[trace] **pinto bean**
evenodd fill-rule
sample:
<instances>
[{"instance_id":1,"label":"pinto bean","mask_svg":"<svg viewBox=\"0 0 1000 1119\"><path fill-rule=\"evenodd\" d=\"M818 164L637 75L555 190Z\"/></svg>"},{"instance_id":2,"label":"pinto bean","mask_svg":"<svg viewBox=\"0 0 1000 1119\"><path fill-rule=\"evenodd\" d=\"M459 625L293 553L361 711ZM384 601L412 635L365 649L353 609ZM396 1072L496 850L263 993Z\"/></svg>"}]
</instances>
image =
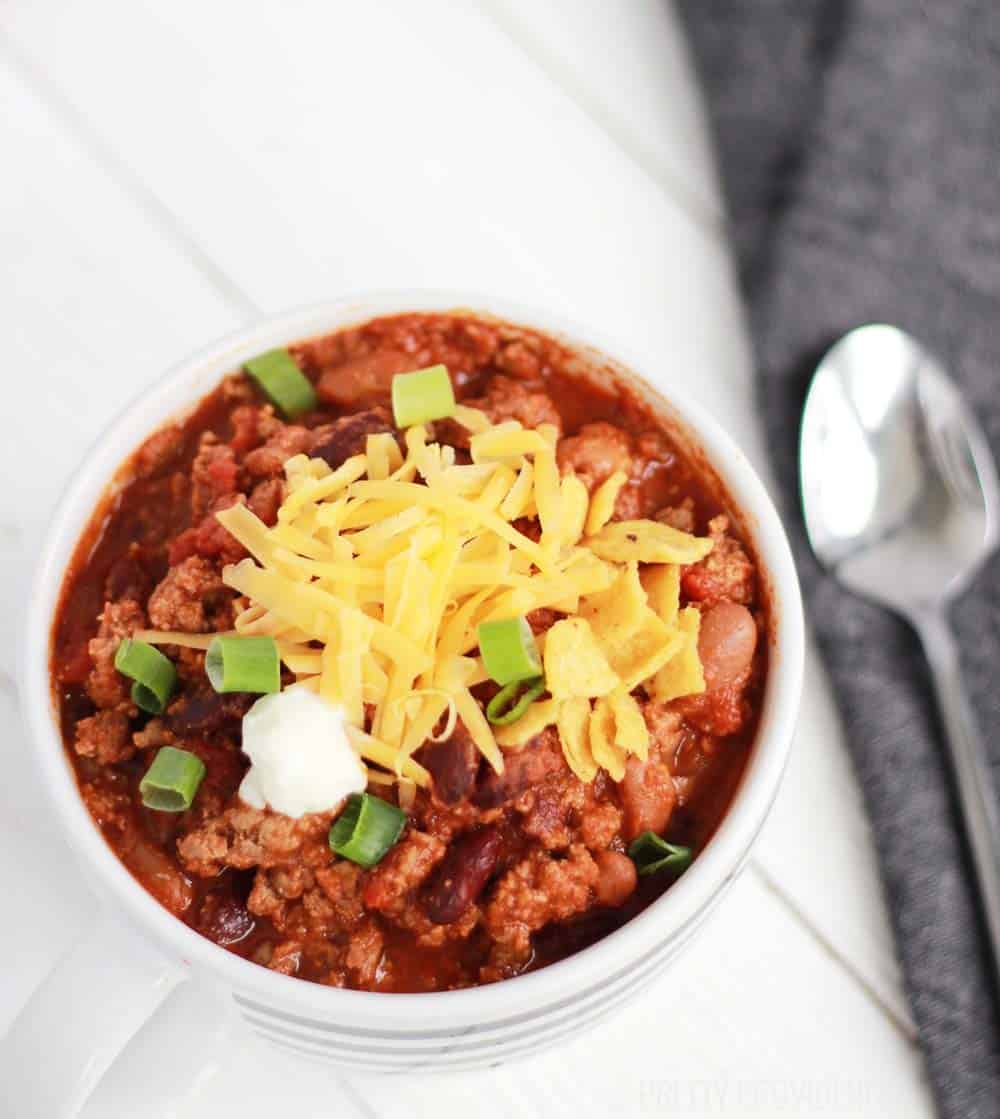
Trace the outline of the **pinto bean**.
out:
<instances>
[{"instance_id":1,"label":"pinto bean","mask_svg":"<svg viewBox=\"0 0 1000 1119\"><path fill-rule=\"evenodd\" d=\"M621 906L634 891L637 884L637 873L634 862L626 855L612 850L596 852L594 859L598 867L599 877L594 888L597 901L603 906L612 907Z\"/></svg>"},{"instance_id":2,"label":"pinto bean","mask_svg":"<svg viewBox=\"0 0 1000 1119\"><path fill-rule=\"evenodd\" d=\"M325 369L319 379L316 390L321 401L341 407L357 407L360 401L368 402L388 398L394 375L412 370L418 367L413 356L404 352L389 350L381 350L353 358L333 368Z\"/></svg>"},{"instance_id":3,"label":"pinto bean","mask_svg":"<svg viewBox=\"0 0 1000 1119\"><path fill-rule=\"evenodd\" d=\"M140 882L164 907L177 916L185 914L195 899L195 891L190 879L178 866L173 858L147 838L134 826L130 826L116 848L124 863Z\"/></svg>"},{"instance_id":4,"label":"pinto bean","mask_svg":"<svg viewBox=\"0 0 1000 1119\"><path fill-rule=\"evenodd\" d=\"M417 753L417 760L428 769L432 776L434 796L443 804L453 805L467 797L474 786L479 767L480 756L477 747L463 724L459 722L450 738L441 742L429 742Z\"/></svg>"},{"instance_id":5,"label":"pinto bean","mask_svg":"<svg viewBox=\"0 0 1000 1119\"><path fill-rule=\"evenodd\" d=\"M625 775L620 787L625 816L624 836L629 842L645 831L650 830L658 834L665 830L676 803L676 791L672 777L664 765L652 758L644 763L633 757L626 762Z\"/></svg>"},{"instance_id":6,"label":"pinto bean","mask_svg":"<svg viewBox=\"0 0 1000 1119\"><path fill-rule=\"evenodd\" d=\"M501 838L499 830L491 825L461 836L452 844L430 880L424 896L425 911L430 920L437 924L450 924L459 918L477 899L495 868L500 854Z\"/></svg>"},{"instance_id":7,"label":"pinto bean","mask_svg":"<svg viewBox=\"0 0 1000 1119\"><path fill-rule=\"evenodd\" d=\"M559 465L563 471L573 469L591 491L617 471L628 472L632 463L632 444L628 433L613 424L603 421L597 421L583 425L577 434L561 440L558 446Z\"/></svg>"},{"instance_id":8,"label":"pinto bean","mask_svg":"<svg viewBox=\"0 0 1000 1119\"><path fill-rule=\"evenodd\" d=\"M704 672L707 692L714 692L737 682L750 667L756 646L757 630L753 616L746 607L730 601L722 601L713 606L702 615L698 649Z\"/></svg>"}]
</instances>

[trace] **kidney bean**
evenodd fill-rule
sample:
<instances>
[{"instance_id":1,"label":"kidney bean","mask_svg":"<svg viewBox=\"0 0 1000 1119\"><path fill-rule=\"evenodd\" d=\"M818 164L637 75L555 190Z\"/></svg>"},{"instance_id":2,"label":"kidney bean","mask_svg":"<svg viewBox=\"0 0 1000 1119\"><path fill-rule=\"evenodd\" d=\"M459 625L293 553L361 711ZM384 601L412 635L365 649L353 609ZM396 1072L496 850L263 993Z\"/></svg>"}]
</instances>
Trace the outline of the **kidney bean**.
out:
<instances>
[{"instance_id":1,"label":"kidney bean","mask_svg":"<svg viewBox=\"0 0 1000 1119\"><path fill-rule=\"evenodd\" d=\"M240 942L252 931L255 925L254 919L240 900L229 893L210 893L202 900L196 923L198 930L219 945L226 946Z\"/></svg>"},{"instance_id":2,"label":"kidney bean","mask_svg":"<svg viewBox=\"0 0 1000 1119\"><path fill-rule=\"evenodd\" d=\"M206 690L183 695L170 706L164 716L164 722L170 730L177 734L208 733L219 730L228 723L234 723L241 719L257 697L240 693L220 694Z\"/></svg>"},{"instance_id":3,"label":"kidney bean","mask_svg":"<svg viewBox=\"0 0 1000 1119\"><path fill-rule=\"evenodd\" d=\"M746 607L729 601L722 601L711 607L702 615L698 646L708 692L716 691L738 681L750 667L757 641L757 629L753 616Z\"/></svg>"},{"instance_id":4,"label":"kidney bean","mask_svg":"<svg viewBox=\"0 0 1000 1119\"><path fill-rule=\"evenodd\" d=\"M450 805L458 803L471 793L478 772L480 757L478 750L464 726L459 722L450 738L441 742L429 742L417 753L417 760L428 769L432 776L434 796L443 804Z\"/></svg>"},{"instance_id":5,"label":"kidney bean","mask_svg":"<svg viewBox=\"0 0 1000 1119\"><path fill-rule=\"evenodd\" d=\"M627 855L611 850L596 852L594 859L598 866L599 876L595 889L596 898L599 904L609 907L617 907L623 904L636 888L637 880L637 871L634 863Z\"/></svg>"},{"instance_id":6,"label":"kidney bean","mask_svg":"<svg viewBox=\"0 0 1000 1119\"><path fill-rule=\"evenodd\" d=\"M491 825L461 836L451 844L444 858L432 876L424 894L425 911L430 920L437 924L450 924L459 918L477 899L495 868L500 854L501 838L499 830Z\"/></svg>"},{"instance_id":7,"label":"kidney bean","mask_svg":"<svg viewBox=\"0 0 1000 1119\"><path fill-rule=\"evenodd\" d=\"M310 456L323 459L330 467L335 469L352 456L364 452L368 435L393 432L390 415L385 408L377 408L345 416L324 427L316 429L314 445Z\"/></svg>"}]
</instances>

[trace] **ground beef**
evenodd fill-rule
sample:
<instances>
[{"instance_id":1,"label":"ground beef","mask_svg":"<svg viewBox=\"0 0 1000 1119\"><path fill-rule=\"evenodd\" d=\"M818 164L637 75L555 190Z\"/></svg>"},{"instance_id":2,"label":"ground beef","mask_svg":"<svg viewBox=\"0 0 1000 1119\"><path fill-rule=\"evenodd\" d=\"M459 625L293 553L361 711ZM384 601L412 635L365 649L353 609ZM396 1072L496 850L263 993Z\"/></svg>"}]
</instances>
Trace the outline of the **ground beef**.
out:
<instances>
[{"instance_id":1,"label":"ground beef","mask_svg":"<svg viewBox=\"0 0 1000 1119\"><path fill-rule=\"evenodd\" d=\"M151 595L148 604L149 618L155 628L194 633L226 630L232 627L231 601L234 594L223 583L217 568L204 558L196 555L189 557L170 569Z\"/></svg>"},{"instance_id":2,"label":"ground beef","mask_svg":"<svg viewBox=\"0 0 1000 1119\"><path fill-rule=\"evenodd\" d=\"M74 747L78 755L95 759L99 764L106 765L128 760L134 753L135 748L131 740L128 715L120 709L98 711L95 715L80 720L77 725Z\"/></svg>"},{"instance_id":3,"label":"ground beef","mask_svg":"<svg viewBox=\"0 0 1000 1119\"><path fill-rule=\"evenodd\" d=\"M168 646L163 649L173 661L177 670L179 679L187 686L193 685L195 689L204 687L206 683L205 665L206 651L182 646Z\"/></svg>"},{"instance_id":4,"label":"ground beef","mask_svg":"<svg viewBox=\"0 0 1000 1119\"><path fill-rule=\"evenodd\" d=\"M321 981L343 987L346 977L343 967L346 950L343 946L348 937L352 938L359 929L364 914L361 910L347 918L320 888L313 886L303 892L301 904L294 907L286 923L287 927L299 930L299 934L310 940L310 950L315 956L318 938L327 943L320 944L320 954L325 959L324 966L328 973ZM333 941L339 943L335 955L326 955ZM338 973L335 977L333 971Z\"/></svg>"},{"instance_id":5,"label":"ground beef","mask_svg":"<svg viewBox=\"0 0 1000 1119\"><path fill-rule=\"evenodd\" d=\"M146 617L142 607L130 598L117 602L107 602L101 615L98 633L88 644L88 652L93 665L86 682L87 693L98 708L109 709L121 706L131 707L129 682L114 668L114 658L122 638L130 636L137 630L146 627Z\"/></svg>"},{"instance_id":6,"label":"ground beef","mask_svg":"<svg viewBox=\"0 0 1000 1119\"><path fill-rule=\"evenodd\" d=\"M484 923L494 941L514 951L515 955L524 959L531 951L531 934L551 922L566 920L589 906L598 877L598 868L587 849L581 845L573 845L564 859L555 859L545 852L536 849L506 872L497 885L492 898L484 912Z\"/></svg>"},{"instance_id":7,"label":"ground beef","mask_svg":"<svg viewBox=\"0 0 1000 1119\"><path fill-rule=\"evenodd\" d=\"M198 520L211 510L219 498L238 492L239 468L233 448L221 442L213 433L207 432L202 437L191 468L191 508L193 520Z\"/></svg>"},{"instance_id":8,"label":"ground beef","mask_svg":"<svg viewBox=\"0 0 1000 1119\"><path fill-rule=\"evenodd\" d=\"M531 381L537 380L543 369L544 357L541 352L542 348L534 338L526 337L514 340L503 345L496 355L495 360L496 366L511 376L520 380Z\"/></svg>"},{"instance_id":9,"label":"ground beef","mask_svg":"<svg viewBox=\"0 0 1000 1119\"><path fill-rule=\"evenodd\" d=\"M261 430L262 418L265 428L274 421L273 410L268 406L262 407L254 405L243 404L233 409L230 415L230 424L232 431L229 444L238 456L243 456L249 451L259 446L266 436Z\"/></svg>"},{"instance_id":10,"label":"ground beef","mask_svg":"<svg viewBox=\"0 0 1000 1119\"><path fill-rule=\"evenodd\" d=\"M631 479L636 482L648 480L652 476L669 469L674 466L677 460L671 444L661 432L654 430L647 430L634 437L633 461L630 470ZM652 515L655 509L649 509L644 515Z\"/></svg>"},{"instance_id":11,"label":"ground beef","mask_svg":"<svg viewBox=\"0 0 1000 1119\"><path fill-rule=\"evenodd\" d=\"M255 915L268 918L282 933L286 928L289 903L302 897L305 892L313 886L314 876L307 867L290 864L258 870L247 903L248 910Z\"/></svg>"},{"instance_id":12,"label":"ground beef","mask_svg":"<svg viewBox=\"0 0 1000 1119\"><path fill-rule=\"evenodd\" d=\"M469 406L482 410L495 423L513 419L519 421L523 426L533 428L543 423L552 424L561 434L562 424L560 413L550 396L543 391L533 389L520 382L504 376L496 376L491 380L484 396L466 401Z\"/></svg>"},{"instance_id":13,"label":"ground beef","mask_svg":"<svg viewBox=\"0 0 1000 1119\"><path fill-rule=\"evenodd\" d=\"M482 809L494 808L515 799L530 787L540 784L547 776L566 769L558 734L554 727L548 727L517 752L508 752L505 757L504 774L498 775L491 769L485 769L472 796L472 802Z\"/></svg>"},{"instance_id":14,"label":"ground beef","mask_svg":"<svg viewBox=\"0 0 1000 1119\"><path fill-rule=\"evenodd\" d=\"M191 556L195 555L214 560L218 566L238 562L248 555L246 550L219 521L216 514L244 500L241 494L231 493L216 498L208 511L198 524L179 534L172 542L168 551L168 562L173 567L178 566ZM270 485L269 481L261 485Z\"/></svg>"},{"instance_id":15,"label":"ground beef","mask_svg":"<svg viewBox=\"0 0 1000 1119\"><path fill-rule=\"evenodd\" d=\"M530 612L527 616L527 620L533 632L536 636L547 631L561 616L558 612L549 608L540 608Z\"/></svg>"},{"instance_id":16,"label":"ground beef","mask_svg":"<svg viewBox=\"0 0 1000 1119\"><path fill-rule=\"evenodd\" d=\"M683 720L674 705L660 703L653 701L646 701L641 705L650 738L649 753L667 764L677 748L684 733Z\"/></svg>"},{"instance_id":17,"label":"ground beef","mask_svg":"<svg viewBox=\"0 0 1000 1119\"><path fill-rule=\"evenodd\" d=\"M531 788L520 797L515 807L522 815L521 827L524 833L536 839L547 850L565 849L573 840L572 820L578 816L586 801L585 786L575 777L566 772L551 777L536 788Z\"/></svg>"},{"instance_id":18,"label":"ground beef","mask_svg":"<svg viewBox=\"0 0 1000 1119\"><path fill-rule=\"evenodd\" d=\"M225 376L222 380L219 391L221 396L228 404L238 406L234 411L243 406L259 400L259 390L256 385L245 372L239 371Z\"/></svg>"},{"instance_id":19,"label":"ground beef","mask_svg":"<svg viewBox=\"0 0 1000 1119\"><path fill-rule=\"evenodd\" d=\"M384 937L376 922L368 918L353 930L346 955L345 962L355 982L362 987L369 987L373 984L383 955Z\"/></svg>"},{"instance_id":20,"label":"ground beef","mask_svg":"<svg viewBox=\"0 0 1000 1119\"><path fill-rule=\"evenodd\" d=\"M178 853L183 864L194 874L208 877L216 875L225 865L240 869L277 867L297 860L322 865L331 859L326 839L333 813L311 814L295 819L265 810L257 810L238 801L218 816L183 836L178 843Z\"/></svg>"},{"instance_id":21,"label":"ground beef","mask_svg":"<svg viewBox=\"0 0 1000 1119\"><path fill-rule=\"evenodd\" d=\"M728 517L720 515L709 522L708 533L713 542L713 549L703 560L686 568L682 575L682 590L689 599L708 606L724 599L749 606L754 602L756 583L754 565L740 543L730 535Z\"/></svg>"},{"instance_id":22,"label":"ground beef","mask_svg":"<svg viewBox=\"0 0 1000 1119\"><path fill-rule=\"evenodd\" d=\"M429 921L422 911L418 909L405 911L396 919L396 923L414 934L415 942L420 946L426 948L439 948L448 943L455 943L467 939L481 924L481 909L474 905L469 908L452 924L436 924Z\"/></svg>"},{"instance_id":23,"label":"ground beef","mask_svg":"<svg viewBox=\"0 0 1000 1119\"><path fill-rule=\"evenodd\" d=\"M413 829L385 856L372 872L364 891L364 903L367 908L381 912L390 917L399 917L411 902L416 891L445 854L445 844L435 837Z\"/></svg>"},{"instance_id":24,"label":"ground beef","mask_svg":"<svg viewBox=\"0 0 1000 1119\"><path fill-rule=\"evenodd\" d=\"M255 875L253 887L248 897L247 904L249 912L257 916L269 919L279 931L283 931L287 912L287 899L276 889L268 871L261 870Z\"/></svg>"},{"instance_id":25,"label":"ground beef","mask_svg":"<svg viewBox=\"0 0 1000 1119\"><path fill-rule=\"evenodd\" d=\"M340 924L348 927L359 921L363 913L362 893L364 882L364 873L358 865L345 860L338 860L330 865L319 867L315 872L316 885L328 902Z\"/></svg>"},{"instance_id":26,"label":"ground beef","mask_svg":"<svg viewBox=\"0 0 1000 1119\"><path fill-rule=\"evenodd\" d=\"M262 522L270 527L277 523L278 511L284 499L285 493L284 481L278 477L266 479L257 484L251 491L247 501L248 507Z\"/></svg>"},{"instance_id":27,"label":"ground beef","mask_svg":"<svg viewBox=\"0 0 1000 1119\"><path fill-rule=\"evenodd\" d=\"M668 506L655 513L654 519L686 533L692 534L696 533L696 519L693 500L686 498L676 506Z\"/></svg>"},{"instance_id":28,"label":"ground beef","mask_svg":"<svg viewBox=\"0 0 1000 1119\"><path fill-rule=\"evenodd\" d=\"M738 733L751 716L751 709L744 694L750 675L748 671L740 680L712 692L684 697L675 701L674 706L677 714L690 724L708 735L722 737Z\"/></svg>"},{"instance_id":29,"label":"ground beef","mask_svg":"<svg viewBox=\"0 0 1000 1119\"><path fill-rule=\"evenodd\" d=\"M286 425L270 417L257 416L258 435L267 431L266 442L247 453L243 461L243 467L252 479L270 478L280 476L286 461L298 454L306 453L311 446L315 434L301 425Z\"/></svg>"},{"instance_id":30,"label":"ground beef","mask_svg":"<svg viewBox=\"0 0 1000 1119\"><path fill-rule=\"evenodd\" d=\"M157 749L162 746L175 744L177 740L175 735L169 728L162 718L153 718L142 728L134 733L132 737L133 744L137 750Z\"/></svg>"},{"instance_id":31,"label":"ground beef","mask_svg":"<svg viewBox=\"0 0 1000 1119\"><path fill-rule=\"evenodd\" d=\"M623 829L623 811L616 805L608 801L598 800L594 797L592 786L587 788L587 798L580 812L580 821L578 831L580 841L589 849L597 851L608 848Z\"/></svg>"},{"instance_id":32,"label":"ground beef","mask_svg":"<svg viewBox=\"0 0 1000 1119\"><path fill-rule=\"evenodd\" d=\"M285 975L294 976L298 971L301 963L302 953L302 944L299 940L290 939L281 942L275 947L267 964L268 968Z\"/></svg>"}]
</instances>

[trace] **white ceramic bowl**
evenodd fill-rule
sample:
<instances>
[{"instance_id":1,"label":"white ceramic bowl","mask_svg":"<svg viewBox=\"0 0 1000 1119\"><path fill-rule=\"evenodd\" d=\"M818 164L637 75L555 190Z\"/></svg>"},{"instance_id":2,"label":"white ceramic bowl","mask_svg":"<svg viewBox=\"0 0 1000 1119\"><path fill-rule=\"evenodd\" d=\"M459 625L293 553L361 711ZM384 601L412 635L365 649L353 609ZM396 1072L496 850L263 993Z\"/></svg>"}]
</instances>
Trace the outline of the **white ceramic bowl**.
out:
<instances>
[{"instance_id":1,"label":"white ceramic bowl","mask_svg":"<svg viewBox=\"0 0 1000 1119\"><path fill-rule=\"evenodd\" d=\"M741 869L773 802L787 758L800 695L804 630L796 573L781 524L762 484L742 453L709 415L684 400L682 387L669 381L669 356L650 367L629 359L623 348L538 311L460 292L403 292L358 297L279 316L220 341L176 366L121 414L82 461L53 520L37 567L23 647L22 692L30 734L61 822L88 878L101 896L108 918L46 984L14 1028L6 1058L19 1076L43 1052L46 1063L63 1062L79 1101L128 1036L175 983L192 975L212 981L222 990L250 1029L279 1046L321 1058L350 1071L434 1071L492 1066L542 1049L583 1030L637 993L686 943ZM542 970L493 985L460 991L411 995L387 995L332 989L283 976L229 954L176 920L137 884L103 840L79 797L57 728L48 675L49 636L63 574L81 532L112 475L147 434L190 406L228 373L261 351L389 312L470 308L559 336L631 377L635 375L670 401L659 402L684 439L714 468L741 514L768 581L773 618L763 715L748 767L722 825L688 872L645 912L594 945ZM37 1114L72 1115L74 1103L52 1097ZM90 1010L77 1026L63 1013L69 997ZM34 1092L54 1090L40 1076Z\"/></svg>"}]
</instances>

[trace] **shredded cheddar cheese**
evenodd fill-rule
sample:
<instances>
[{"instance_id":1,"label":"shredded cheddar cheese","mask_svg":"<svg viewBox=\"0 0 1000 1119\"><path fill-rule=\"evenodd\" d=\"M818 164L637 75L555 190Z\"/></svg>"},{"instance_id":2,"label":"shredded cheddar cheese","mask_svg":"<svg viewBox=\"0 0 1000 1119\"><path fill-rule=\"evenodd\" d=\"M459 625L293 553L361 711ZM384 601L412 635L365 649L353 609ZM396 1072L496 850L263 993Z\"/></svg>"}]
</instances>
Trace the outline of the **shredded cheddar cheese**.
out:
<instances>
[{"instance_id":1,"label":"shredded cheddar cheese","mask_svg":"<svg viewBox=\"0 0 1000 1119\"><path fill-rule=\"evenodd\" d=\"M311 690L344 708L351 743L375 784L393 783L408 801L431 779L413 756L425 742L450 737L460 718L480 753L499 774L507 751L518 750L541 732L557 733L568 765L581 780L592 781L599 767L621 781L629 756L646 759L650 738L640 704L631 693L641 685L652 698L664 701L705 690L697 649L699 612L680 605L680 567L705 557L713 543L651 520L613 522L615 503L628 478L615 472L592 492L572 470L560 471L555 426L527 429L515 420L494 424L480 411L458 404L452 419L468 430L471 462L457 462L453 447L432 441L427 427L415 424L402 438L384 432L367 436L364 450L335 469L299 454L285 462L285 495L274 526L267 526L242 502L215 515L250 556L223 570L223 580L247 602L234 621L236 634L272 635L294 686ZM492 726L473 690L488 679L477 649L478 624L540 610L561 615L538 637L547 693L510 726ZM206 650L215 635L146 630L135 635L143 641ZM537 518L537 532L524 532L525 518Z\"/></svg>"},{"instance_id":2,"label":"shredded cheddar cheese","mask_svg":"<svg viewBox=\"0 0 1000 1119\"><path fill-rule=\"evenodd\" d=\"M591 499L585 527L588 537L597 534L611 519L618 496L627 481L626 473L619 471L614 473L598 486Z\"/></svg>"}]
</instances>

